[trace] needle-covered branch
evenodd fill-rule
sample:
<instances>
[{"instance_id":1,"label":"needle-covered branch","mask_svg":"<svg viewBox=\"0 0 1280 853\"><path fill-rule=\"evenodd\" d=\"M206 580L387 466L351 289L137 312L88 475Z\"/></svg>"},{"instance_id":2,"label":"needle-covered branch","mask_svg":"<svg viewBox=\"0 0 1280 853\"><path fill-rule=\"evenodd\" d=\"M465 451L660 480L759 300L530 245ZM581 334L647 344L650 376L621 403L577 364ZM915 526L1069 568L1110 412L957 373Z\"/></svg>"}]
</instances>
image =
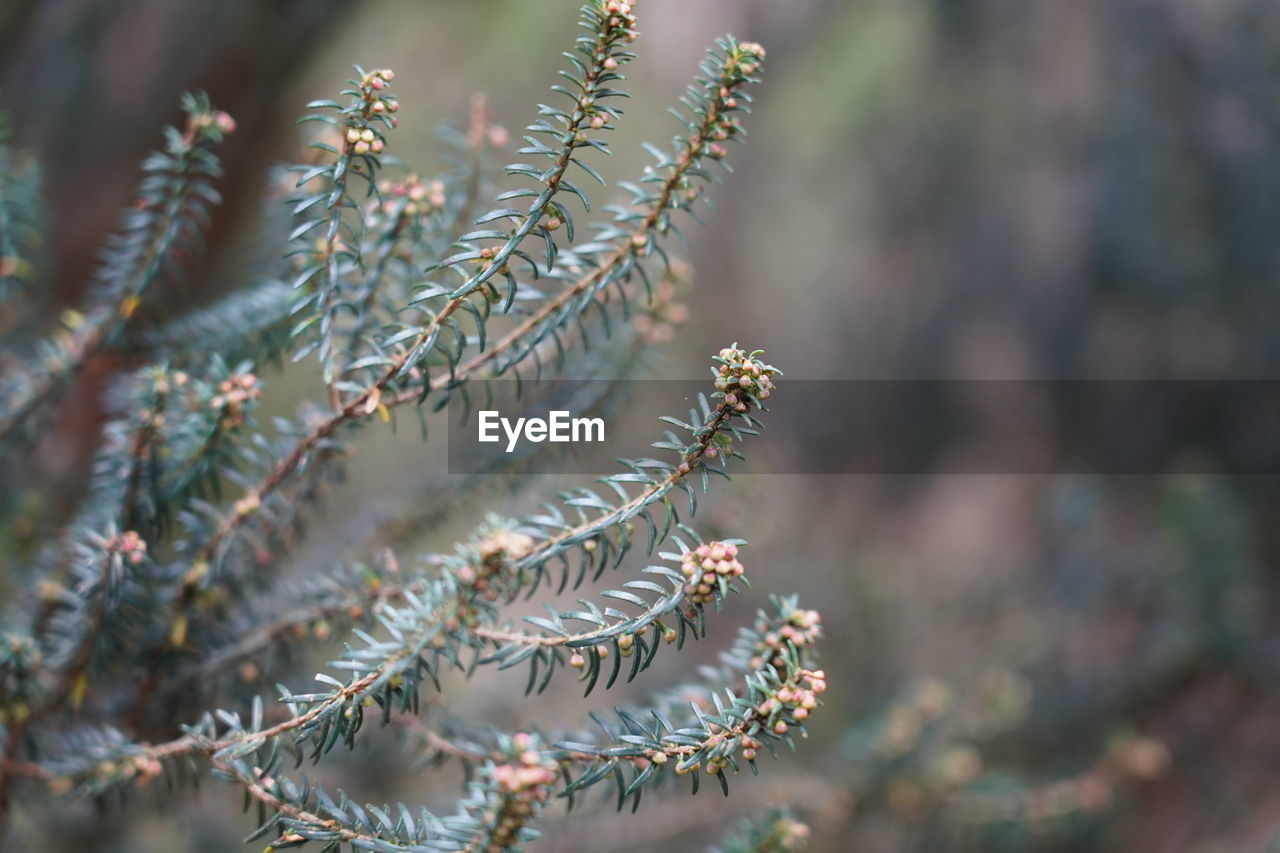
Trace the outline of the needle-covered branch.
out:
<instances>
[{"instance_id":1,"label":"needle-covered branch","mask_svg":"<svg viewBox=\"0 0 1280 853\"><path fill-rule=\"evenodd\" d=\"M818 617L778 599L705 682L596 719L599 732L504 733L441 724L449 680L489 667L518 671L528 694L548 690L557 671L590 690L648 671L660 648L707 636L731 594L748 588L735 531L704 537L690 525L700 501L745 438L755 435L779 374L755 352L729 345L713 357L712 383L683 416L669 418L651 456L620 460L620 472L546 498L514 520L483 512L453 548L413 560L406 548L374 558L336 530L308 531L312 505L341 483L355 427L414 409L423 422L457 395L491 391L489 380L575 372L574 354L592 350L596 327L609 339L609 359L595 354L589 368L615 384L644 370L654 345L681 323L672 297L679 210L694 218L727 142L739 139L764 50L726 37L712 50L684 101L683 130L617 203L592 223L589 184L606 184L597 161L622 121L623 72L639 30L633 2L589 0L560 81L517 143L522 162L491 168L510 138L477 97L467 129L445 136L458 163L435 175L418 172L386 150L400 112L389 69L359 70L339 100L312 101L305 123L320 128L301 164L286 171L288 203L259 228L272 259L212 303L175 318L133 319L141 300L200 252L219 168L211 150L233 124L199 97L187 100L188 126L145 164L140 200L108 254L86 311L67 315L42 356L0 391L0 436L18 430L85 365L123 363L86 495L31 563L32 589L12 608L21 625L0 635L0 802L27 786L97 798L147 785L213 776L234 785L258 819L247 841L328 849L515 852L534 837L548 807L611 779L621 807L665 779L708 771L722 783L802 728L826 683L811 658ZM326 791L299 769L306 761L340 774L335 748L361 745L394 722L420 762L454 757L471 770L462 799L439 814L399 802L380 806ZM0 294L25 293L37 209L8 149L0 149ZM316 354L324 399L304 402L292 417L266 417L278 407L269 365L290 351L299 363ZM633 575L517 624L516 601L561 594L626 569ZM298 689L293 665L324 647L327 659L309 687ZM793 837L776 823L742 850L783 850ZM629 322L646 301L648 325ZM253 694L275 682L274 698Z\"/></svg>"},{"instance_id":2,"label":"needle-covered branch","mask_svg":"<svg viewBox=\"0 0 1280 853\"><path fill-rule=\"evenodd\" d=\"M121 229L107 244L99 270L91 287L90 304L82 311L64 312L60 328L42 344L33 359L35 366L0 385L0 439L6 439L22 426L98 353L118 343L121 333L154 283L179 276L184 262L201 252L212 207L221 201L212 183L222 173L214 149L236 125L228 114L212 109L205 95L185 95L182 105L188 116L185 130L167 128L165 150L154 153L143 164L144 177L137 190L138 199L123 219Z\"/></svg>"}]
</instances>

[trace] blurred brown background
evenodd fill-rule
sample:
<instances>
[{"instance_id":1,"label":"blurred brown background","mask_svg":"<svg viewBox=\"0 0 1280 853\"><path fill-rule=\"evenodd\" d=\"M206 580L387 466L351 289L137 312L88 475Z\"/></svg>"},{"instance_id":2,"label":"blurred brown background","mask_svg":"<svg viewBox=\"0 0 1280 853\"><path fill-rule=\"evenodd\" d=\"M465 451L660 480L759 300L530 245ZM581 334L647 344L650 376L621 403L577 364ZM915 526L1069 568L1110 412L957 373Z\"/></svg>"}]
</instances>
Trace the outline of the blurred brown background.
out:
<instances>
[{"instance_id":1,"label":"blurred brown background","mask_svg":"<svg viewBox=\"0 0 1280 853\"><path fill-rule=\"evenodd\" d=\"M1276 379L1280 342L1280 6L1265 0L641 0L633 99L606 175L626 180L646 163L639 141L665 142L676 128L664 110L681 93L707 43L724 32L764 43L770 54L746 148L731 152L736 175L711 195L719 208L686 252L697 271L690 322L665 358L668 376L704 376L707 354L734 339L760 348L791 378ZM796 591L825 615L829 700L798 752L753 779L733 779L734 796L652 798L634 818L586 809L531 850L700 850L728 820L772 801L794 801L814 826L814 850L1268 850L1280 843L1280 695L1277 691L1277 485L1271 477L1226 477L1210 454L1196 476L742 477L707 502L706 528L748 537L753 593L737 602L706 644L651 671L642 688L670 685L696 657L708 661L768 591ZM330 96L354 63L395 68L403 106L395 149L424 173L441 164L434 123L463 120L471 92L487 91L498 118L514 130L531 120L573 36L573 0L450 2L10 0L0 11L0 100L19 140L47 163L55 305L72 302L162 123L174 120L179 91L204 87L241 125L228 154L227 206L214 234L214 256L187 290L153 309L163 315L245 281L251 272L253 221L266 168L298 154L294 119L307 99ZM213 782L188 806L145 796L101 822L69 820L52 832L33 818L19 836L46 850L233 850L251 822L233 815L235 795ZM344 785L356 799L446 803L456 773L393 774L411 763L390 739L355 756ZM464 708L501 708L496 724L576 725L616 696L516 702L521 685L490 677L463 691ZM410 490L397 476L408 441L370 432L334 518L359 517L382 496ZM95 396L81 394L57 464L69 491L95 422ZM992 441L1037 441L1033 418L1024 432L971 437L947 450L958 461ZM289 412L298 394L276 379L271 405ZM505 512L528 508L548 481L526 497L496 497ZM418 544L440 546L468 523L460 518Z\"/></svg>"}]
</instances>

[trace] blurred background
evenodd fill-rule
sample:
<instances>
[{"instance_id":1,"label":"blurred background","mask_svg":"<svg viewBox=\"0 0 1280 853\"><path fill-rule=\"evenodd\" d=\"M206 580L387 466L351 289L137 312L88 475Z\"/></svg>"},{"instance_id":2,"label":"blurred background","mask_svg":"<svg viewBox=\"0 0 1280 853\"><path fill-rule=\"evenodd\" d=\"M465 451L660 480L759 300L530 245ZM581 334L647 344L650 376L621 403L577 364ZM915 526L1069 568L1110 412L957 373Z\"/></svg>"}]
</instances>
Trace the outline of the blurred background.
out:
<instances>
[{"instance_id":1,"label":"blurred background","mask_svg":"<svg viewBox=\"0 0 1280 853\"><path fill-rule=\"evenodd\" d=\"M730 154L736 175L711 195L717 208L683 254L695 270L688 323L660 357L662 376L704 377L708 354L734 340L762 348L788 379L1275 380L1280 376L1280 5L1264 0L640 0L640 58L629 67L634 94L605 175L628 180L648 162L640 140L665 143L677 127L667 114L712 38L727 32L765 44L769 56L746 147ZM705 532L746 537L753 591L735 600L706 643L657 667L633 689L668 687L695 661L709 662L770 591L794 592L824 614L828 700L796 754L734 783L731 798L670 792L631 816L587 808L573 820L552 819L533 851L700 850L736 818L778 801L796 804L818 851L977 850L1240 851L1280 846L1280 574L1280 489L1274 477L1241 475L1198 446L1194 474L959 475L945 471L994 443L1037 443L1037 418L954 440L933 475L743 475L706 502ZM158 320L250 280L258 248L252 236L269 168L300 155L295 118L309 99L332 96L354 63L395 68L402 109L395 150L424 174L442 165L436 122L464 123L472 92L487 92L496 118L514 131L532 119L574 35L574 0L209 1L10 0L0 6L0 99L17 146L43 162L53 229L47 236L48 314L73 304L162 124L177 121L179 92L201 87L240 124L227 149L226 204L214 227L212 256L186 289L148 307ZM37 807L14 827L30 850L233 850L252 827L229 790L213 782L188 800L146 794L100 818L52 822ZM402 472L413 429L396 438L368 429L349 483L325 509L342 530L373 529L383 501L422 487ZM342 784L356 800L447 803L461 776L451 768L415 772L394 737L370 737L351 759ZM527 703L509 678L451 684L459 703L507 726L577 727L628 692L578 701L570 689ZM74 496L100 421L99 385L116 365L100 365L65 406L37 477L46 496ZM472 502L517 514L558 485L551 478L493 484ZM286 413L317 387L312 364L268 374L267 407ZM475 520L459 511L437 525L396 535L422 549L444 546ZM885 430L906 429L920 413L905 409ZM823 449L840 471L841 442Z\"/></svg>"}]
</instances>

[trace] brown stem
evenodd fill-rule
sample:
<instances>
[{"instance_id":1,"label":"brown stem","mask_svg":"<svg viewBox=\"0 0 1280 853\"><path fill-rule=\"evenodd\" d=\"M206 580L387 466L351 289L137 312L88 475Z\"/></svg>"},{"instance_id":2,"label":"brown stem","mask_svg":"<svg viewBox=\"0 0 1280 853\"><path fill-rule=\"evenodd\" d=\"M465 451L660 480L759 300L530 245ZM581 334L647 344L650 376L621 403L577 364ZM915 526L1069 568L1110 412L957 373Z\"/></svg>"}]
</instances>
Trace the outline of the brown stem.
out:
<instances>
[{"instance_id":1,"label":"brown stem","mask_svg":"<svg viewBox=\"0 0 1280 853\"><path fill-rule=\"evenodd\" d=\"M265 788L258 780L247 777L229 764L213 761L214 767L236 777L249 795L254 799L277 812L300 822L337 833L344 842L361 841L372 842L378 840L371 836L366 836L343 827L335 820L325 818L285 802ZM303 836L292 837L287 831L281 834L290 840L303 841Z\"/></svg>"}]
</instances>

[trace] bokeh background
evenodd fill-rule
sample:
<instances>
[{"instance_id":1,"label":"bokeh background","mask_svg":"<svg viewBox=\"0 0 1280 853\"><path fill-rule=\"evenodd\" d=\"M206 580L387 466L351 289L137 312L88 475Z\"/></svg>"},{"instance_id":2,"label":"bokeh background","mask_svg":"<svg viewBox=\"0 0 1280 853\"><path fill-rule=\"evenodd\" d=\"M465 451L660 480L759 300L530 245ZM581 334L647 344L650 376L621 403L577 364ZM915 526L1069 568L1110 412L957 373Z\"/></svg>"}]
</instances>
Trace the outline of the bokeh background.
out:
<instances>
[{"instance_id":1,"label":"bokeh background","mask_svg":"<svg viewBox=\"0 0 1280 853\"><path fill-rule=\"evenodd\" d=\"M676 128L667 114L712 38L728 31L769 48L766 78L731 180L712 194L718 209L683 252L696 271L688 324L660 357L662 376L703 377L708 354L733 339L759 347L792 379L1021 379L1276 380L1280 346L1280 5L1264 0L643 0L633 99L606 175L626 180L646 163L640 140L667 141ZM1209 448L1191 447L1197 473L984 475L946 473L994 444L1038 442L1032 418L949 444L936 473L911 475L742 476L707 502L706 527L748 538L753 592L735 601L705 644L650 671L644 690L674 684L693 661L709 661L769 591L794 591L824 613L829 699L796 753L754 778L733 779L734 796L654 797L634 817L591 808L567 822L556 816L532 851L699 850L733 820L777 801L796 804L819 851L976 850L1268 851L1280 843L1280 637L1277 626L1280 491L1274 478L1233 473ZM240 123L227 151L226 205L213 231L213 256L185 289L148 308L159 319L251 279L260 194L270 166L298 156L301 105L336 90L353 62L395 68L402 107L396 150L424 173L442 164L435 123L464 121L472 92L485 91L499 120L514 130L532 119L573 35L574 0L173 1L10 0L0 6L0 100L18 144L44 162L53 228L47 237L49 317L78 298L97 249L184 88L203 88ZM323 523L352 554L391 534L408 547L441 547L476 520L471 505L517 512L557 485L551 478L498 483L457 502L439 482L405 474L404 457L417 438L366 433L349 485L327 504ZM230 792L213 782L193 798L141 797L100 817L33 806L14 827L25 850L233 850L250 827ZM451 769L420 771L392 737L368 737L341 775L354 798L445 804L461 777ZM75 495L102 414L97 392L116 365L101 365L65 406L33 479L53 501ZM498 725L575 726L628 693L580 701L569 691L523 703L520 683L492 677L451 685L464 713L488 713ZM456 506L436 523L387 532L383 506L423 490ZM268 406L287 413L313 387L309 365L269 376ZM319 539L297 559L296 572L332 560L333 543ZM895 424L905 430L920 413L904 409ZM830 442L833 471L847 447Z\"/></svg>"}]
</instances>

